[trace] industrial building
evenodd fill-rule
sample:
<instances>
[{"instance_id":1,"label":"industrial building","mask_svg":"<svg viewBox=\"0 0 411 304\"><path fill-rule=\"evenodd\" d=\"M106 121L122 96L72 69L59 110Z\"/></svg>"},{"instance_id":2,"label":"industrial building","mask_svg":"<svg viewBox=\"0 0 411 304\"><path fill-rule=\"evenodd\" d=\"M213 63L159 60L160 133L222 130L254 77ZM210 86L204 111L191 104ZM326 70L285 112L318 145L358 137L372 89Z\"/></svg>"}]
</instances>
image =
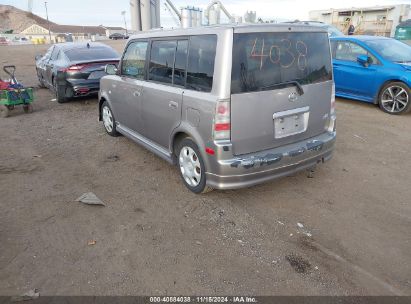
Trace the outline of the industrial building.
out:
<instances>
[{"instance_id":1,"label":"industrial building","mask_svg":"<svg viewBox=\"0 0 411 304\"><path fill-rule=\"evenodd\" d=\"M320 21L325 23L334 25L343 32L346 33L351 22L355 27L355 34L362 35L374 35L392 37L394 36L396 27L399 23L408 19L410 15L410 5L406 4L400 4L398 5L382 6L355 8L356 7L341 9L315 10L309 12L309 19L313 21Z\"/></svg>"},{"instance_id":2,"label":"industrial building","mask_svg":"<svg viewBox=\"0 0 411 304\"><path fill-rule=\"evenodd\" d=\"M43 24L42 25L34 24L20 32L20 35L23 35L35 43L42 43L49 42L50 38L52 43L71 41L75 41L90 40L94 41L98 40L107 39L112 33L121 33L123 34L127 31L121 27L88 26L64 25L50 23L49 25ZM48 34L50 29L50 35Z\"/></svg>"}]
</instances>

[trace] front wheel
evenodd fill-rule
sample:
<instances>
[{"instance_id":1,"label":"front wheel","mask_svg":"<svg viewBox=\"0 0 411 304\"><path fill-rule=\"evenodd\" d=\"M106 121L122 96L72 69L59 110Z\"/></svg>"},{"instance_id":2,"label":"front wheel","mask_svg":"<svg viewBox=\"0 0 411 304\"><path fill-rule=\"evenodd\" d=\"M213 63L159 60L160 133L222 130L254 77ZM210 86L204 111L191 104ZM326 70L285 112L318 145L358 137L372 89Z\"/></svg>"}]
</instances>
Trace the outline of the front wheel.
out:
<instances>
[{"instance_id":1,"label":"front wheel","mask_svg":"<svg viewBox=\"0 0 411 304\"><path fill-rule=\"evenodd\" d=\"M43 80L39 71L37 69L37 74L39 83L39 87L42 88L46 88L45 84Z\"/></svg>"},{"instance_id":2,"label":"front wheel","mask_svg":"<svg viewBox=\"0 0 411 304\"><path fill-rule=\"evenodd\" d=\"M410 98L411 94L410 89L408 86L401 82L391 82L384 86L381 91L378 102L380 107L384 112L395 115L407 113L411 108L411 103Z\"/></svg>"},{"instance_id":3,"label":"front wheel","mask_svg":"<svg viewBox=\"0 0 411 304\"><path fill-rule=\"evenodd\" d=\"M206 185L205 166L202 157L196 144L189 138L184 138L181 142L177 151L178 165L179 171L185 185L189 190L197 194L200 193L205 193L210 191L213 189Z\"/></svg>"},{"instance_id":4,"label":"front wheel","mask_svg":"<svg viewBox=\"0 0 411 304\"><path fill-rule=\"evenodd\" d=\"M105 100L101 107L101 115L104 127L107 133L111 136L118 136L119 134L116 129L116 122L113 114L109 105Z\"/></svg>"}]
</instances>

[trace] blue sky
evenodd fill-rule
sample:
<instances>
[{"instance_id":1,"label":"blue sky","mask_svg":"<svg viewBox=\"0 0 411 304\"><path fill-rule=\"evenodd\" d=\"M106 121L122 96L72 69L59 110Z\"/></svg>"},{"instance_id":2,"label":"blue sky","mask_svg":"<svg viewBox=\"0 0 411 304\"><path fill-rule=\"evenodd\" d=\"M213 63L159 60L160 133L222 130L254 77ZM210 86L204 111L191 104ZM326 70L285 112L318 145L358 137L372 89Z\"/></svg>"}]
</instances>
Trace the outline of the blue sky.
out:
<instances>
[{"instance_id":1,"label":"blue sky","mask_svg":"<svg viewBox=\"0 0 411 304\"><path fill-rule=\"evenodd\" d=\"M341 8L356 6L392 5L398 3L411 4L411 0L396 1L394 0L325 0L264 0L221 0L231 14L242 16L248 10L253 10L257 12L257 17L261 17L264 19L279 19L281 20L308 19L308 11L316 9ZM92 25L125 26L121 15L121 11L126 11L127 22L130 27L129 0L48 0L48 5L49 17L51 21L61 24ZM171 0L177 8L189 5L205 8L210 0ZM162 0L161 13L162 26L166 27L175 26L170 14L165 8L163 4L164 0ZM12 5L25 10L27 9L27 0L0 0L0 4L5 4ZM33 12L45 18L44 1L33 0Z\"/></svg>"}]
</instances>

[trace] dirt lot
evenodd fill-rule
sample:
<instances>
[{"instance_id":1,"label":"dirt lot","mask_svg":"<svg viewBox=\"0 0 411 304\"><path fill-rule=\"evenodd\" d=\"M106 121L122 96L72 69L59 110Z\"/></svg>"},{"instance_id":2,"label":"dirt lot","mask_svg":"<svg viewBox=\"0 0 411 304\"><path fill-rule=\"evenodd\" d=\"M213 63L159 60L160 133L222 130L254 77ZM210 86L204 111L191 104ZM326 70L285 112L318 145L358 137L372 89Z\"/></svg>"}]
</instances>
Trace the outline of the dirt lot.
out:
<instances>
[{"instance_id":1,"label":"dirt lot","mask_svg":"<svg viewBox=\"0 0 411 304\"><path fill-rule=\"evenodd\" d=\"M0 120L0 295L15 295L37 287L42 295L136 295L183 294L212 295L216 294L293 295L411 295L411 189L410 185L411 175L411 115L397 117L385 114L374 106L348 100L337 100L338 138L334 158L328 163L319 167L312 179L303 173L251 188L234 191L215 191L205 195L195 195L186 190L175 168L124 137L113 138L106 135L101 124L97 120L97 99L78 100L61 105L56 103L51 92L45 89L36 89L35 112L28 115L17 109L10 118ZM0 66L9 63L18 65L17 76L26 85L37 86L33 60L35 54L44 52L46 46L0 46ZM91 191L95 193L108 205L104 207L88 206L74 201L82 194ZM124 42L111 42L120 51ZM96 240L95 245L87 245L90 240Z\"/></svg>"}]
</instances>

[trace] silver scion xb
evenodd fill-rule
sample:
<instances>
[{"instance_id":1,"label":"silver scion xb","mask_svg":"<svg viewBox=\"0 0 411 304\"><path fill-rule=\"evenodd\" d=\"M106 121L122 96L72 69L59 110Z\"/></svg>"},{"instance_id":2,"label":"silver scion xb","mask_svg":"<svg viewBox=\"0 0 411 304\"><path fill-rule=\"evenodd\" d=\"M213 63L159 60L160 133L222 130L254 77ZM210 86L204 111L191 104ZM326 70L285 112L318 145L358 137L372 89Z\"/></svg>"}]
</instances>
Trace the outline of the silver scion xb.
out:
<instances>
[{"instance_id":1,"label":"silver scion xb","mask_svg":"<svg viewBox=\"0 0 411 304\"><path fill-rule=\"evenodd\" d=\"M331 158L336 135L335 129L334 90L328 33L321 28L304 25L280 24L276 25L250 25L205 27L144 32L132 37L128 42L118 68L113 65L106 65L106 71L109 75L101 79L99 98L100 118L108 134L115 136L121 133L173 164L177 165L184 183L192 192L201 193L213 189L231 189L250 186L312 167Z\"/></svg>"}]
</instances>

